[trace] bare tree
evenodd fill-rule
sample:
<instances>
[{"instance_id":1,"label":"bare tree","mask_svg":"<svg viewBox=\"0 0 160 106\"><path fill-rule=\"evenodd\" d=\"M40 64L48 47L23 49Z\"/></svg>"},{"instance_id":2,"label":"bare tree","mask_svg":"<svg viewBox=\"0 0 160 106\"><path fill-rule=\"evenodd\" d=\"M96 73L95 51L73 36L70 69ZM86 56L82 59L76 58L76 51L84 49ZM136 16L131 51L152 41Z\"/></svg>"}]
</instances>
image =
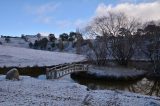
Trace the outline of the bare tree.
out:
<instances>
[{"instance_id":1,"label":"bare tree","mask_svg":"<svg viewBox=\"0 0 160 106\"><path fill-rule=\"evenodd\" d=\"M112 55L120 65L127 66L129 61L130 61L134 53L135 47L136 47L135 44L134 38L132 36L129 30L128 32L126 29L123 29L120 33L118 37L114 37L111 42L111 49Z\"/></svg>"},{"instance_id":2,"label":"bare tree","mask_svg":"<svg viewBox=\"0 0 160 106\"><path fill-rule=\"evenodd\" d=\"M92 50L91 54L92 52L92 58L89 54L90 57L88 57L93 59L91 60L95 60L97 65L105 65L107 62L107 48L108 36L110 36L107 25L106 25L108 20L106 16L101 16L103 17L96 17L86 28L86 34L90 36L89 37L92 39L96 39L95 38L97 39L93 41L90 41L90 42L92 46L90 46L90 49Z\"/></svg>"},{"instance_id":3,"label":"bare tree","mask_svg":"<svg viewBox=\"0 0 160 106\"><path fill-rule=\"evenodd\" d=\"M133 56L134 52L136 48L136 43L133 36L134 34L134 33L140 24L135 18L128 17L121 13L122 14L114 15L115 19L110 21L114 21L118 23L110 26L114 26L115 26L115 30L113 33L113 36L115 36L111 41L111 49L112 55L120 65L127 66L129 61L130 61ZM113 29L114 27L112 28Z\"/></svg>"},{"instance_id":4,"label":"bare tree","mask_svg":"<svg viewBox=\"0 0 160 106\"><path fill-rule=\"evenodd\" d=\"M90 43L90 47L92 51L93 55L91 54L88 55L88 58L98 65L106 65L107 63L107 46L106 41L105 43L103 37L101 37L97 39L93 42L95 43Z\"/></svg>"},{"instance_id":5,"label":"bare tree","mask_svg":"<svg viewBox=\"0 0 160 106\"><path fill-rule=\"evenodd\" d=\"M139 24L136 19L127 17L125 14L121 13L113 13L109 12L107 15L99 17L97 17L92 21L90 25L86 27L87 34L90 35L91 38L95 38L97 36L101 36L103 40L100 40L101 44L102 45L98 45L92 48L93 51L96 56L96 58L103 56L103 60L107 61L106 60L107 54L109 50L112 55L118 62L119 63L123 65L127 65L129 60L130 60L133 55L133 49L132 36L134 31L135 31ZM98 53L100 54L96 55L97 54L95 49L100 49L106 50L106 52ZM108 39L112 37L114 39ZM102 56L102 53L106 53L104 54ZM103 48L102 46L103 44ZM124 47L125 46L127 47ZM105 49L104 48L105 46Z\"/></svg>"},{"instance_id":6,"label":"bare tree","mask_svg":"<svg viewBox=\"0 0 160 106\"><path fill-rule=\"evenodd\" d=\"M76 53L79 54L82 52L82 48L81 48L83 41L83 37L81 32L78 28L76 31L76 37L75 35L76 39Z\"/></svg>"}]
</instances>

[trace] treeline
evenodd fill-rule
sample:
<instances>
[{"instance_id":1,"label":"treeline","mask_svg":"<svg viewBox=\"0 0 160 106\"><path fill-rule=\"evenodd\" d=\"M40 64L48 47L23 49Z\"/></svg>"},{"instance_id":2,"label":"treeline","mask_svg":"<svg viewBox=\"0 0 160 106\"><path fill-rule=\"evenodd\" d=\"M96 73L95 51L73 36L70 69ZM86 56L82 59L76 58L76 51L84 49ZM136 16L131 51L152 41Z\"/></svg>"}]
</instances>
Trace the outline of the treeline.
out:
<instances>
[{"instance_id":1,"label":"treeline","mask_svg":"<svg viewBox=\"0 0 160 106\"><path fill-rule=\"evenodd\" d=\"M89 60L94 62L98 65L106 65L108 61L108 59L112 59L116 61L119 65L128 66L129 61L134 60L136 60L138 56L139 55L143 57L142 59L148 60L152 64L154 72L160 72L160 64L160 25L156 22L151 22L141 23L136 19L132 17L127 17L125 14L121 13L113 13L109 12L106 16L97 17L93 19L92 23L89 24L85 29L86 35L87 35L91 38L95 38L94 42L90 40L90 46L91 52L87 55Z\"/></svg>"},{"instance_id":2,"label":"treeline","mask_svg":"<svg viewBox=\"0 0 160 106\"><path fill-rule=\"evenodd\" d=\"M7 43L11 42L10 41L10 38L17 38L17 37L5 36L1 35L1 38L4 38ZM1 46L2 44L2 42L0 42Z\"/></svg>"},{"instance_id":3,"label":"treeline","mask_svg":"<svg viewBox=\"0 0 160 106\"><path fill-rule=\"evenodd\" d=\"M59 49L59 51L63 51L67 46L71 45L72 48L76 48L77 53L80 53L80 50L77 49L81 49L78 47L84 44L83 42L84 40L82 34L79 32L70 32L69 34L65 33L60 34L59 37L60 38L55 38L57 37L53 34L50 34L46 37L42 36L39 32L36 36L37 38L38 39L34 41L36 42L31 42L29 43L29 47L35 49L48 50L52 50ZM25 36L21 37L27 41L26 38L27 40L27 36Z\"/></svg>"},{"instance_id":4,"label":"treeline","mask_svg":"<svg viewBox=\"0 0 160 106\"><path fill-rule=\"evenodd\" d=\"M74 53L80 54L81 53L83 49L81 48L83 45L87 45L87 40L83 38L83 34L78 31L75 32L65 33L60 34L57 38L54 34L49 34L48 36L44 36L39 33L35 35L28 35L22 34L21 37L4 36L2 34L1 37L2 38L7 42L5 43L11 43L12 38L16 38L16 39L18 38L19 39L20 38L24 40L24 41L28 43L28 47L34 49L44 50L55 51L53 50L60 51L65 51L65 49L72 50L70 49L74 49L75 51ZM2 44L2 42L0 42L1 46ZM15 40L12 42L16 42ZM18 44L18 39L17 41Z\"/></svg>"}]
</instances>

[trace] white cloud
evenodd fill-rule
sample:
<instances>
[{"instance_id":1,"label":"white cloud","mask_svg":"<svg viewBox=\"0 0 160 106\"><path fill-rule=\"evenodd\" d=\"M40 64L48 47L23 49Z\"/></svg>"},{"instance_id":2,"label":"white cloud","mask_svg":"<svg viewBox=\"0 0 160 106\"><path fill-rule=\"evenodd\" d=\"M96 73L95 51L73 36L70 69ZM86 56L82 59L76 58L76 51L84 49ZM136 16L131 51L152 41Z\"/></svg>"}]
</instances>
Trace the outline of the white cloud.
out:
<instances>
[{"instance_id":1,"label":"white cloud","mask_svg":"<svg viewBox=\"0 0 160 106\"><path fill-rule=\"evenodd\" d=\"M87 21L82 19L77 19L73 21L66 20L62 20L56 21L56 25L60 28L72 28L70 27L80 28L84 27L86 25Z\"/></svg>"},{"instance_id":2,"label":"white cloud","mask_svg":"<svg viewBox=\"0 0 160 106\"><path fill-rule=\"evenodd\" d=\"M87 21L87 20L82 19L78 19L73 23L76 28L82 28L86 25Z\"/></svg>"},{"instance_id":3,"label":"white cloud","mask_svg":"<svg viewBox=\"0 0 160 106\"><path fill-rule=\"evenodd\" d=\"M53 16L52 15L55 10L59 7L60 3L56 3L50 2L49 3L38 5L27 5L25 8L28 13L35 16L35 22L43 23L44 24L48 24L52 22Z\"/></svg>"},{"instance_id":4,"label":"white cloud","mask_svg":"<svg viewBox=\"0 0 160 106\"><path fill-rule=\"evenodd\" d=\"M45 4L39 5L27 5L26 8L27 11L32 14L39 15L45 15L45 14L54 12L58 7L59 5L59 3L56 3L50 2Z\"/></svg>"},{"instance_id":5,"label":"white cloud","mask_svg":"<svg viewBox=\"0 0 160 106\"><path fill-rule=\"evenodd\" d=\"M125 2L130 3L135 3L135 4L139 2L144 3L151 2L160 1L158 0L116 0L120 2L118 3L125 3L123 2L127 3Z\"/></svg>"},{"instance_id":6,"label":"white cloud","mask_svg":"<svg viewBox=\"0 0 160 106\"><path fill-rule=\"evenodd\" d=\"M38 16L35 20L35 22L46 24L50 24L52 22L53 18L49 16Z\"/></svg>"},{"instance_id":7,"label":"white cloud","mask_svg":"<svg viewBox=\"0 0 160 106\"><path fill-rule=\"evenodd\" d=\"M72 24L72 22L65 20L59 20L61 21L57 21L56 24L61 28L67 28L71 26Z\"/></svg>"},{"instance_id":8,"label":"white cloud","mask_svg":"<svg viewBox=\"0 0 160 106\"><path fill-rule=\"evenodd\" d=\"M130 16L134 17L139 18L143 21L155 20L159 20L160 18L160 3L159 1L155 1L153 2L149 2L143 3L145 2L136 4L130 3L125 3L117 4L116 6L110 5L106 5L102 3L98 5L97 9L96 10L96 15L100 16L101 15L105 15L108 11L117 12L123 12L127 14L129 16Z\"/></svg>"}]
</instances>

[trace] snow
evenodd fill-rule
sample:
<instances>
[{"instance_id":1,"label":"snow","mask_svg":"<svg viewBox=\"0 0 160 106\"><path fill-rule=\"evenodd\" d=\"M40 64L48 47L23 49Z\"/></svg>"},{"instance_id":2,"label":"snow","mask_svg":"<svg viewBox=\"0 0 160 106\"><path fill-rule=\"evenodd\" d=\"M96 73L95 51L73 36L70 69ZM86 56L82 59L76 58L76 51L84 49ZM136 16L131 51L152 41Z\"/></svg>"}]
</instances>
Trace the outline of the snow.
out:
<instances>
[{"instance_id":1,"label":"snow","mask_svg":"<svg viewBox=\"0 0 160 106\"><path fill-rule=\"evenodd\" d=\"M80 85L76 83L63 80L40 80L26 76L20 76L21 81L13 81L5 80L5 76L1 74L0 79L0 106L11 106L15 105L32 106L85 106L109 106L113 105L113 106L117 105L124 106L132 106L130 105L139 106L156 106L160 105L160 98L156 97L148 96L126 92L120 91L100 90L91 90L87 91L86 87L82 85Z\"/></svg>"},{"instance_id":2,"label":"snow","mask_svg":"<svg viewBox=\"0 0 160 106\"><path fill-rule=\"evenodd\" d=\"M70 82L75 82L70 76L70 74L66 75L58 79L56 79L56 81L60 81L63 82L61 81L67 82L65 81ZM46 80L46 78L47 80L46 75L42 75L38 76L38 79L42 80Z\"/></svg>"},{"instance_id":3,"label":"snow","mask_svg":"<svg viewBox=\"0 0 160 106\"><path fill-rule=\"evenodd\" d=\"M133 76L142 75L145 73L143 70L138 70L134 68L129 68L115 67L90 67L89 69L89 73L97 74L99 76L114 76L118 78L119 77Z\"/></svg>"},{"instance_id":4,"label":"snow","mask_svg":"<svg viewBox=\"0 0 160 106\"><path fill-rule=\"evenodd\" d=\"M5 38L0 38L0 42L2 42L2 45L8 46L19 47L28 48L29 46L29 42L23 41L25 40L19 37L17 38L10 38L10 42L8 44L5 40ZM33 38L32 37L32 39L33 39Z\"/></svg>"},{"instance_id":5,"label":"snow","mask_svg":"<svg viewBox=\"0 0 160 106\"><path fill-rule=\"evenodd\" d=\"M99 90L87 90L87 87L76 83L70 79L68 80L69 75L62 78L55 80L46 80L44 75L39 76L39 79L32 78L28 76L20 76L20 81L13 81L5 80L5 75L0 75L0 106L11 106L15 105L32 106L60 106L84 106L82 105L91 106L107 106L113 105L128 106L132 105L137 106L151 106L160 105L160 97L147 96L123 91ZM11 43L5 43L4 39L0 39L0 41L4 44L0 46L0 67L8 66L16 66L20 67L31 66L48 66L66 63L70 63L85 60L85 57L81 55L71 54L67 53L55 52L43 51L39 50L27 49L29 43L20 38L11 38ZM95 68L90 71L99 75L111 75L117 76L130 75L131 72L133 76L134 75L140 74L143 72L132 69L112 68L106 67L108 68L100 68L102 69ZM71 44L66 48L66 51L71 52ZM29 41L34 42L35 39L29 39ZM10 47L14 45L16 47ZM18 48L23 47L25 48Z\"/></svg>"},{"instance_id":6,"label":"snow","mask_svg":"<svg viewBox=\"0 0 160 106\"><path fill-rule=\"evenodd\" d=\"M25 48L29 48L29 44L31 41L34 45L35 40L39 40L38 39L36 35L27 35L25 36L28 40L28 42L27 42L23 39L21 37L17 37L13 38L13 37L10 38L10 42L8 44L5 40L5 38L0 38L0 42L2 42L2 45L8 46L19 47ZM138 61L146 61L150 60L144 55L144 52L143 54L141 50L138 46L138 48L136 48L135 52L131 60ZM63 44L64 42L64 46L65 46L63 51L70 53L76 53L76 48L73 48L72 46L72 42L68 42L64 41ZM84 45L80 48L82 49L81 54L88 55L89 55L94 58L95 58L93 51L86 45ZM114 60L116 60L112 57L111 53L112 55L111 50L111 48L110 47L108 53L107 51L108 56L107 54L107 59ZM55 51L57 51L55 52L60 51L57 47L53 48L50 47L52 42L48 42L48 44L47 48L51 48L51 50ZM48 36L44 36L47 34L42 34L41 38L40 39L44 38L48 38ZM92 43L95 43L94 39L93 41L92 39ZM112 46L111 45L110 42L108 47ZM56 44L57 43L60 41L56 40ZM45 49L47 50L49 49Z\"/></svg>"},{"instance_id":7,"label":"snow","mask_svg":"<svg viewBox=\"0 0 160 106\"><path fill-rule=\"evenodd\" d=\"M20 67L31 66L48 66L61 64L66 63L78 62L79 61L85 60L85 57L81 55L58 52L54 52L38 50L23 48L15 47L0 45L0 51L1 49L0 56L0 67L9 66L16 66Z\"/></svg>"}]
</instances>

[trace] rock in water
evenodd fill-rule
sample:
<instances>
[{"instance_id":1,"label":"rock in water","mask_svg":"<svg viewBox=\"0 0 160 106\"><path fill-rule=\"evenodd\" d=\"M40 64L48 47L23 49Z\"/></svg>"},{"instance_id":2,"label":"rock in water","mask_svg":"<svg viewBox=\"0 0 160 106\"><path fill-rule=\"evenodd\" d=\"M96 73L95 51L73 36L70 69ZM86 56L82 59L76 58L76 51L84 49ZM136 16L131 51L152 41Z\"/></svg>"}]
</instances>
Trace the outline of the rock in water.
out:
<instances>
[{"instance_id":1,"label":"rock in water","mask_svg":"<svg viewBox=\"0 0 160 106\"><path fill-rule=\"evenodd\" d=\"M12 80L16 80L14 79L19 80L19 73L17 69L16 68L12 68L14 69L9 70L6 75L6 79Z\"/></svg>"}]
</instances>

